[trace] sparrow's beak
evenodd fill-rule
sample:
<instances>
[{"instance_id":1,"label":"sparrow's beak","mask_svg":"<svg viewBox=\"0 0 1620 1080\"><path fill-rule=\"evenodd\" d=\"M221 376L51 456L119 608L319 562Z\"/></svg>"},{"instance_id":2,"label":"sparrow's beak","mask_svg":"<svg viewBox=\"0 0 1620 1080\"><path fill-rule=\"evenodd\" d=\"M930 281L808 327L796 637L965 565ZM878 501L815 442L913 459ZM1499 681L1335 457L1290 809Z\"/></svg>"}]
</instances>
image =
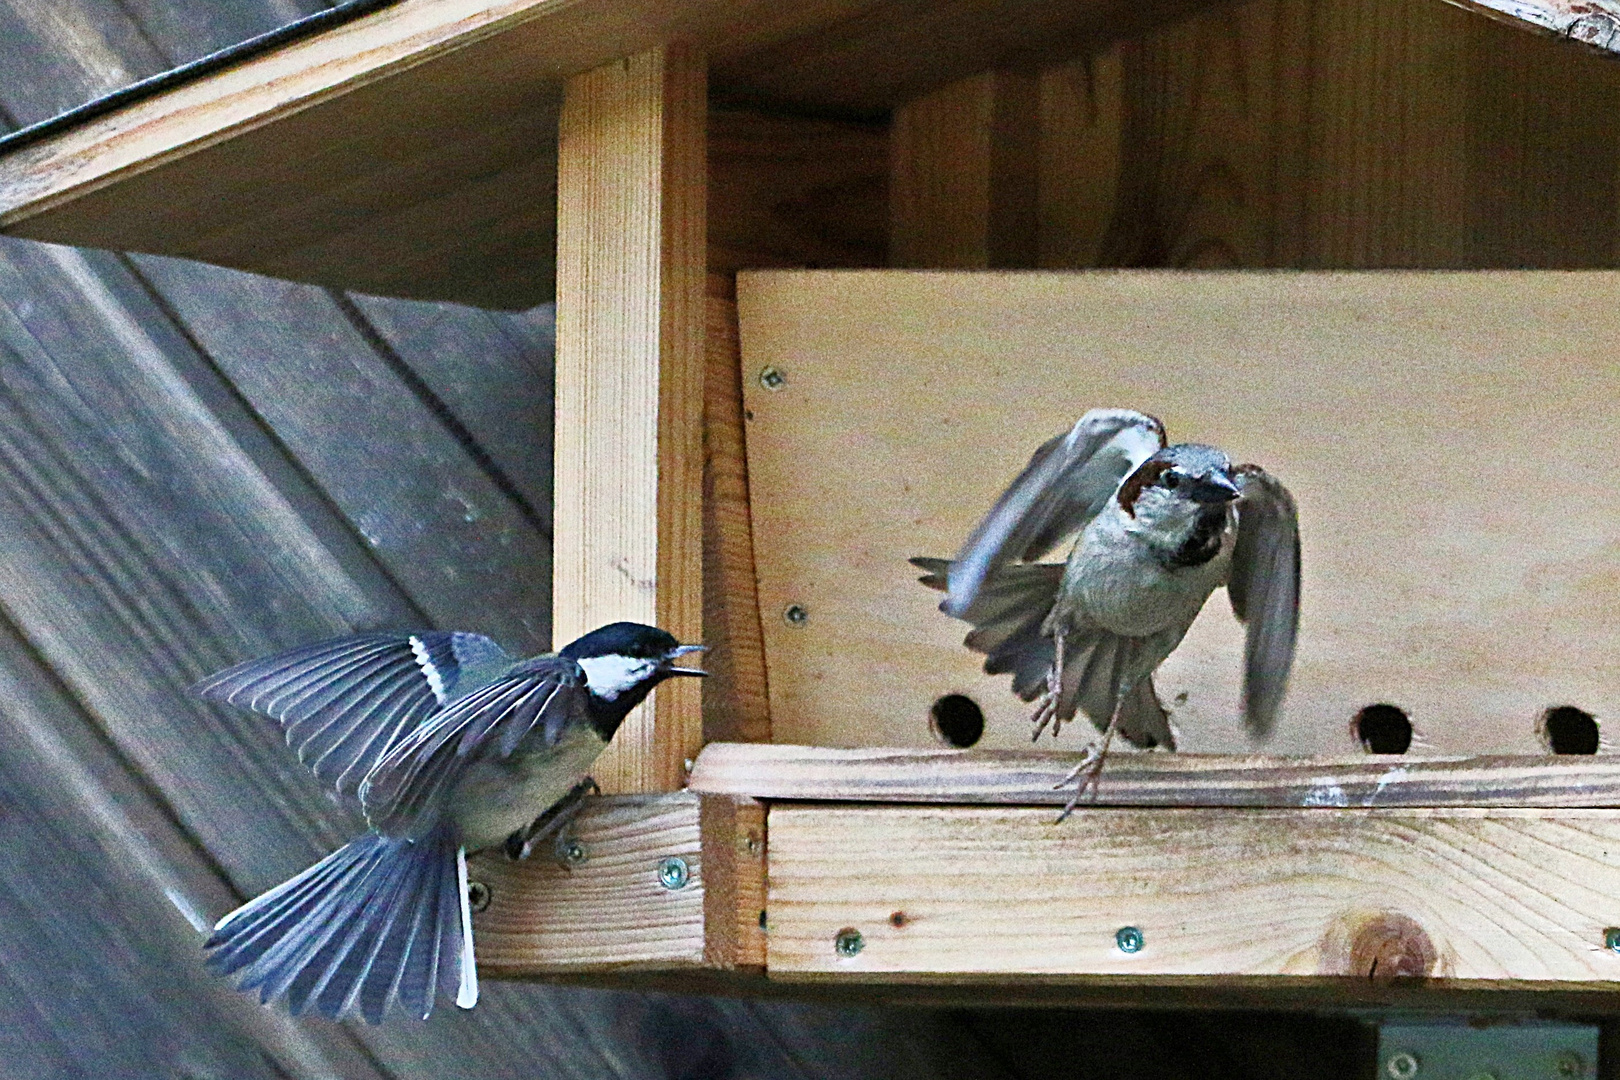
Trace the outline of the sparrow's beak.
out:
<instances>
[{"instance_id":1,"label":"sparrow's beak","mask_svg":"<svg viewBox=\"0 0 1620 1080\"><path fill-rule=\"evenodd\" d=\"M665 656L663 670L667 673L673 675L682 675L704 677L709 673L701 669L676 666L672 662L680 657L691 653L705 651L706 646L700 645L680 645Z\"/></svg>"},{"instance_id":2,"label":"sparrow's beak","mask_svg":"<svg viewBox=\"0 0 1620 1080\"><path fill-rule=\"evenodd\" d=\"M1241 491L1232 480L1222 473L1216 472L1204 477L1198 477L1183 486L1182 493L1196 502L1207 504L1213 504L1229 502L1239 497Z\"/></svg>"}]
</instances>

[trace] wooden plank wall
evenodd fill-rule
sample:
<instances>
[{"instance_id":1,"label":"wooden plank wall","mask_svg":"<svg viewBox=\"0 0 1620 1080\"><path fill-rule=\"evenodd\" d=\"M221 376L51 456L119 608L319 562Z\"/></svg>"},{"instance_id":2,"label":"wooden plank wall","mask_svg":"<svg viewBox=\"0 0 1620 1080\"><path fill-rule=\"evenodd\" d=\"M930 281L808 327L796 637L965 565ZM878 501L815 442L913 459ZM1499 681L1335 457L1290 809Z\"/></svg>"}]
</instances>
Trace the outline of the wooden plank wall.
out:
<instances>
[{"instance_id":1,"label":"wooden plank wall","mask_svg":"<svg viewBox=\"0 0 1620 1080\"><path fill-rule=\"evenodd\" d=\"M983 1055L932 1014L747 1003L488 982L476 1011L443 1006L429 1024L334 1025L264 1008L202 971L200 937L224 911L303 867L360 827L300 768L271 725L201 705L185 688L205 673L245 657L362 627L458 626L485 632L524 653L545 648L550 636L552 309L514 314L346 295L183 262L0 240L0 926L0 1074L52 1080L98 1075L274 1078L806 1076L959 1076ZM9 130L316 9L315 0L61 0L0 0L0 130ZM820 1038L830 1030L862 1041L859 1053Z\"/></svg>"}]
</instances>

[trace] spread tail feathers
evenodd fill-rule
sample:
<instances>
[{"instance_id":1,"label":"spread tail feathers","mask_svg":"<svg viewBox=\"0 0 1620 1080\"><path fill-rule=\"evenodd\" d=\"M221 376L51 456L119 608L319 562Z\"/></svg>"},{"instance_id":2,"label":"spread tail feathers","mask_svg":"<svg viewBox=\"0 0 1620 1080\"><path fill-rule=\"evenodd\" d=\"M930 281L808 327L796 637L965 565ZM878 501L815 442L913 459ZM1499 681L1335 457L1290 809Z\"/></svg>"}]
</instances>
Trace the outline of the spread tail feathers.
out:
<instances>
[{"instance_id":1,"label":"spread tail feathers","mask_svg":"<svg viewBox=\"0 0 1620 1080\"><path fill-rule=\"evenodd\" d=\"M1027 702L1043 694L1055 655L1054 641L1041 629L1056 600L1065 568L1059 563L1013 563L1000 566L979 587L970 606L959 616L974 626L963 644L987 656L984 669L989 674L1013 673L1012 691ZM1107 728L1119 692L1140 642L1098 629L1071 632L1066 642L1062 690L1055 717L1066 722L1082 709L1099 729ZM1136 683L1121 705L1119 733L1135 746L1174 749L1174 735L1148 675ZM951 561L921 556L910 561L925 573L920 582L942 591L947 590Z\"/></svg>"},{"instance_id":2,"label":"spread tail feathers","mask_svg":"<svg viewBox=\"0 0 1620 1080\"><path fill-rule=\"evenodd\" d=\"M395 999L412 1015L427 1018L439 991L454 995L465 1008L477 1000L476 974L472 961L463 853L450 826L442 825L419 839L392 839L372 833L355 840L297 876L242 906L221 920L205 944L208 969L223 976L246 971L239 988L258 992L262 1003L283 995L296 1016L310 1008L333 1020L358 1010L370 1023L379 1023Z\"/></svg>"}]
</instances>

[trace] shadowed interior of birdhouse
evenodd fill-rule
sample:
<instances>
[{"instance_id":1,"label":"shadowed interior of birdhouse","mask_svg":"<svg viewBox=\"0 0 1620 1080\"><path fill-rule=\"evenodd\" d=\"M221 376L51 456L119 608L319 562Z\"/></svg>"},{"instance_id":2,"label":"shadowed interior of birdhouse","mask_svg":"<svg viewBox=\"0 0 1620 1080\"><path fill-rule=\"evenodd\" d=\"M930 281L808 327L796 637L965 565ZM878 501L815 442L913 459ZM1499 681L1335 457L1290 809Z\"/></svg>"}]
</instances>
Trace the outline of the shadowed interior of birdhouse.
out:
<instances>
[{"instance_id":1,"label":"shadowed interior of birdhouse","mask_svg":"<svg viewBox=\"0 0 1620 1080\"><path fill-rule=\"evenodd\" d=\"M984 712L983 748L1028 747L1031 709L961 643L968 626L935 610L941 595L918 583L911 556L951 556L1036 447L1094 407L1136 408L1163 419L1172 441L1206 442L1268 469L1297 497L1303 548L1303 595L1298 650L1283 716L1265 750L1285 754L1405 751L1386 711L1403 714L1406 741L1429 753L1532 753L1579 752L1618 705L1620 549L1612 538L1620 486L1604 465L1620 376L1609 355L1620 281L1614 273L1356 274L962 273L876 272L745 272L738 287L749 478L769 686L773 742L838 747L955 745L936 703L960 694ZM1184 751L1249 751L1239 711L1243 631L1219 589L1155 679ZM1041 746L1078 749L1091 732L1083 729ZM770 367L779 379L748 378Z\"/></svg>"}]
</instances>

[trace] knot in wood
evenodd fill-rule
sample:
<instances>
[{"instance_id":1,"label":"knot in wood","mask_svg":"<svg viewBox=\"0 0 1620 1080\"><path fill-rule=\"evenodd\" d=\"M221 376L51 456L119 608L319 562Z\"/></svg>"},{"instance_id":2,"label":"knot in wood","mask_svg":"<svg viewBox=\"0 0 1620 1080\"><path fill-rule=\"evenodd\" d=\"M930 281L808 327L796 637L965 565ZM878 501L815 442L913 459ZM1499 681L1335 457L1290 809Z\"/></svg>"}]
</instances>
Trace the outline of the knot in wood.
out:
<instances>
[{"instance_id":1,"label":"knot in wood","mask_svg":"<svg viewBox=\"0 0 1620 1080\"><path fill-rule=\"evenodd\" d=\"M1324 936L1320 970L1322 974L1355 976L1382 982L1400 978L1425 978L1434 974L1438 953L1426 931L1413 918L1398 912L1385 910L1374 912L1356 912L1335 921Z\"/></svg>"}]
</instances>

